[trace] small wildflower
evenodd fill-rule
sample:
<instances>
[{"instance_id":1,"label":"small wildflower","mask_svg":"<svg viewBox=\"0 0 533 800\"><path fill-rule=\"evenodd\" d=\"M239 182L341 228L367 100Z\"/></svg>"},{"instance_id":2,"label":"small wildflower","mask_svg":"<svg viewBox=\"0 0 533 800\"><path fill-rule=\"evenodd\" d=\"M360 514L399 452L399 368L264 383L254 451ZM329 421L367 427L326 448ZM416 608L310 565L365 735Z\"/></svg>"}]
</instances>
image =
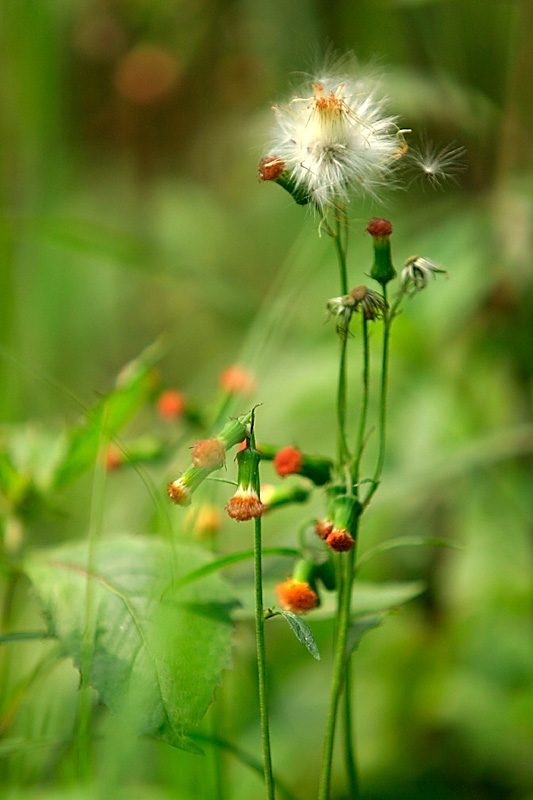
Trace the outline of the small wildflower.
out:
<instances>
[{"instance_id":1,"label":"small wildflower","mask_svg":"<svg viewBox=\"0 0 533 800\"><path fill-rule=\"evenodd\" d=\"M299 474L309 479L316 485L321 486L330 481L331 477L332 464L331 460L322 456L312 456L304 454L299 450L292 446L288 446L277 451L273 456L273 464L276 471L281 478L291 474Z\"/></svg>"},{"instance_id":2,"label":"small wildflower","mask_svg":"<svg viewBox=\"0 0 533 800\"><path fill-rule=\"evenodd\" d=\"M333 516L333 525L325 540L330 549L336 552L347 552L355 545L355 533L357 529L357 520L361 512L361 506L358 500L352 495L337 495L333 500L331 504L331 509Z\"/></svg>"},{"instance_id":3,"label":"small wildflower","mask_svg":"<svg viewBox=\"0 0 533 800\"><path fill-rule=\"evenodd\" d=\"M159 416L165 419L174 420L180 417L184 413L186 406L186 399L183 393L174 389L166 389L158 397L156 408Z\"/></svg>"},{"instance_id":4,"label":"small wildflower","mask_svg":"<svg viewBox=\"0 0 533 800\"><path fill-rule=\"evenodd\" d=\"M261 456L257 450L248 447L237 453L238 471L238 486L236 492L226 505L226 511L231 518L240 521L247 521L261 516L266 509L259 497L257 479L258 481L258 466Z\"/></svg>"},{"instance_id":5,"label":"small wildflower","mask_svg":"<svg viewBox=\"0 0 533 800\"><path fill-rule=\"evenodd\" d=\"M431 276L435 276L439 274L448 275L447 271L428 259L416 256L413 256L406 260L405 264L400 276L402 290L408 294L413 295L420 291L426 287Z\"/></svg>"},{"instance_id":6,"label":"small wildflower","mask_svg":"<svg viewBox=\"0 0 533 800\"><path fill-rule=\"evenodd\" d=\"M273 460L273 465L277 473L281 477L300 472L302 464L302 453L297 449L291 446L288 446L278 451Z\"/></svg>"},{"instance_id":7,"label":"small wildflower","mask_svg":"<svg viewBox=\"0 0 533 800\"><path fill-rule=\"evenodd\" d=\"M191 501L191 492L190 487L187 486L182 477L181 477L169 483L167 489L169 498L177 505L183 506L186 505L190 505Z\"/></svg>"},{"instance_id":8,"label":"small wildflower","mask_svg":"<svg viewBox=\"0 0 533 800\"><path fill-rule=\"evenodd\" d=\"M354 546L355 540L347 530L341 529L333 528L327 536L325 540L329 547L336 552L347 552Z\"/></svg>"},{"instance_id":9,"label":"small wildflower","mask_svg":"<svg viewBox=\"0 0 533 800\"><path fill-rule=\"evenodd\" d=\"M396 271L392 262L391 254L390 237L392 233L392 224L387 220L379 218L373 218L368 225L366 229L373 239L374 261L370 274L373 279L380 283L383 287L396 276Z\"/></svg>"},{"instance_id":10,"label":"small wildflower","mask_svg":"<svg viewBox=\"0 0 533 800\"><path fill-rule=\"evenodd\" d=\"M230 394L251 394L255 390L256 384L255 378L253 374L239 365L231 365L223 370L219 377L219 383L222 390Z\"/></svg>"},{"instance_id":11,"label":"small wildflower","mask_svg":"<svg viewBox=\"0 0 533 800\"><path fill-rule=\"evenodd\" d=\"M456 176L465 169L464 159L466 152L465 148L461 146L456 146L452 143L439 148L434 146L430 140L422 144L419 148L411 147L405 161L415 169L430 184L435 188L439 188L448 181L456 182Z\"/></svg>"},{"instance_id":12,"label":"small wildflower","mask_svg":"<svg viewBox=\"0 0 533 800\"><path fill-rule=\"evenodd\" d=\"M169 498L177 505L185 506L190 505L193 493L198 487L208 476L213 471L212 467L208 468L191 465L187 469L183 474L173 481L169 483L167 489Z\"/></svg>"},{"instance_id":13,"label":"small wildflower","mask_svg":"<svg viewBox=\"0 0 533 800\"><path fill-rule=\"evenodd\" d=\"M265 510L265 507L259 498L257 491L251 486L245 487L239 486L233 496L228 502L226 506L226 511L231 518L240 521L247 521L262 516Z\"/></svg>"},{"instance_id":14,"label":"small wildflower","mask_svg":"<svg viewBox=\"0 0 533 800\"><path fill-rule=\"evenodd\" d=\"M286 611L290 611L296 614L303 614L315 608L318 604L318 594L312 589L307 581L296 580L289 577L286 581L277 585L276 590L280 606Z\"/></svg>"},{"instance_id":15,"label":"small wildflower","mask_svg":"<svg viewBox=\"0 0 533 800\"><path fill-rule=\"evenodd\" d=\"M330 533L332 532L334 525L333 521L325 519L323 520L316 520L315 525L315 532L320 539L326 540Z\"/></svg>"},{"instance_id":16,"label":"small wildflower","mask_svg":"<svg viewBox=\"0 0 533 800\"><path fill-rule=\"evenodd\" d=\"M404 145L394 117L384 113L385 100L378 96L377 84L361 76L345 77L333 73L311 79L302 94L286 105L274 107L278 124L272 143L272 152L277 155L268 157L265 164L280 163L284 166L282 183L300 203L311 202L324 216L329 209L342 207L355 196L380 195L383 188L392 183L396 160L403 154ZM263 160L263 172L267 169Z\"/></svg>"},{"instance_id":17,"label":"small wildflower","mask_svg":"<svg viewBox=\"0 0 533 800\"><path fill-rule=\"evenodd\" d=\"M349 294L354 301L356 311L360 307L366 320L373 320L381 318L388 307L387 303L382 296L362 285L351 290Z\"/></svg>"},{"instance_id":18,"label":"small wildflower","mask_svg":"<svg viewBox=\"0 0 533 800\"><path fill-rule=\"evenodd\" d=\"M192 464L198 467L214 468L218 468L224 465L225 461L226 453L224 445L218 438L214 437L196 442L192 450Z\"/></svg>"}]
</instances>

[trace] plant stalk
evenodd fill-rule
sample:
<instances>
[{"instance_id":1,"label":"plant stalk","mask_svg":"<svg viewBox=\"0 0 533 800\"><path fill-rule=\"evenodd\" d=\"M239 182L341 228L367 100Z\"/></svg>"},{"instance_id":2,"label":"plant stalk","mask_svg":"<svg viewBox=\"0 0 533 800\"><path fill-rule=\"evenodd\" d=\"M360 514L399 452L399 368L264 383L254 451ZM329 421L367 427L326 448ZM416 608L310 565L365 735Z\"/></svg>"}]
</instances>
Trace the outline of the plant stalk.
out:
<instances>
[{"instance_id":1,"label":"plant stalk","mask_svg":"<svg viewBox=\"0 0 533 800\"><path fill-rule=\"evenodd\" d=\"M257 517L254 521L255 525L254 532L254 568L255 590L255 618L259 705L262 740L265 788L268 800L275 800L275 788L272 767L266 685L266 668L264 626L263 592L262 581L262 537L261 518Z\"/></svg>"}]
</instances>

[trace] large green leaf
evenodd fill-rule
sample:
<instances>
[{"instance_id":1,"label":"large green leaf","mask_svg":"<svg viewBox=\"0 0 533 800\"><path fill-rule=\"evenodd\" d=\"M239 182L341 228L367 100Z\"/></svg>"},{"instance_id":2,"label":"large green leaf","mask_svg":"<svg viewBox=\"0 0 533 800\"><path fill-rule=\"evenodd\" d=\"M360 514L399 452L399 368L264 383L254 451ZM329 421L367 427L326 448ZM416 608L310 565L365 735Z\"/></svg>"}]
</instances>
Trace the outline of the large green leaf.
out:
<instances>
[{"instance_id":1,"label":"large green leaf","mask_svg":"<svg viewBox=\"0 0 533 800\"><path fill-rule=\"evenodd\" d=\"M140 733L149 733L185 749L194 748L186 733L199 722L213 698L222 670L228 666L232 628L230 615L234 600L222 579L214 574L186 585L176 586L185 575L208 561L210 556L196 548L170 544L155 538L124 537L101 542L89 549L86 542L33 553L26 559L25 569L45 610L52 633L59 638L64 650L85 673L103 701L113 710L125 709L132 715Z\"/></svg>"},{"instance_id":2,"label":"large green leaf","mask_svg":"<svg viewBox=\"0 0 533 800\"><path fill-rule=\"evenodd\" d=\"M145 349L137 359L129 363L120 373L114 389L89 410L84 421L68 433L64 452L53 479L53 489L60 489L77 478L94 463L102 440L108 440L117 434L138 408L149 398L154 389L153 368L162 355L158 343Z\"/></svg>"}]
</instances>

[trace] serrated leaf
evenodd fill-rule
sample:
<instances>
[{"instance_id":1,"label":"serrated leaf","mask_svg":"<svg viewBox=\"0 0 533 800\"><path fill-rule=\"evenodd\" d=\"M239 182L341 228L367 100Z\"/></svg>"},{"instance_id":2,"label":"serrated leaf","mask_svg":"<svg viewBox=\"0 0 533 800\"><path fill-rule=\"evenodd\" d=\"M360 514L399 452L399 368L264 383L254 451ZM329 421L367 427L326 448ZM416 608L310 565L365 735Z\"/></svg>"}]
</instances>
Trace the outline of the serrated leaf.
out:
<instances>
[{"instance_id":1,"label":"serrated leaf","mask_svg":"<svg viewBox=\"0 0 533 800\"><path fill-rule=\"evenodd\" d=\"M52 481L52 487L57 490L62 488L74 480L94 464L103 436L108 440L117 434L134 413L148 398L153 390L153 368L160 358L160 349L157 344L149 347L136 359L128 364L119 374L114 390L89 410L83 422L68 433L64 454L57 468Z\"/></svg>"},{"instance_id":2,"label":"serrated leaf","mask_svg":"<svg viewBox=\"0 0 533 800\"><path fill-rule=\"evenodd\" d=\"M121 537L94 545L90 554L86 544L82 543L34 553L26 559L24 566L50 622L50 629L60 640L65 654L73 659L76 667L87 666L89 681L112 711L127 708L133 714L139 733L152 734L184 749L196 749L187 737L187 731L198 724L211 702L222 671L228 666L232 629L230 614L235 601L220 576L210 575L192 584L175 588L180 578L209 560L209 556L197 549L150 538Z\"/></svg>"},{"instance_id":3,"label":"serrated leaf","mask_svg":"<svg viewBox=\"0 0 533 800\"><path fill-rule=\"evenodd\" d=\"M312 633L311 630L307 624L301 617L290 611L283 610L279 613L285 618L294 634L300 643L302 643L316 660L320 660L320 654Z\"/></svg>"}]
</instances>

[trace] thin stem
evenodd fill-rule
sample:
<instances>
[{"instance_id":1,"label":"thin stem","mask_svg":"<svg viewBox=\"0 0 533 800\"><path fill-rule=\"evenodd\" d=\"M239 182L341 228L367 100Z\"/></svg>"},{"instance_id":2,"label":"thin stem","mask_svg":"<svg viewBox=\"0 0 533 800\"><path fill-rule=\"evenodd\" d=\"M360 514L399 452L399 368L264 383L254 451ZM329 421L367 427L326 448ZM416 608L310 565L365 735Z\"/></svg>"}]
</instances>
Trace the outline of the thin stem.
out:
<instances>
[{"instance_id":1,"label":"thin stem","mask_svg":"<svg viewBox=\"0 0 533 800\"><path fill-rule=\"evenodd\" d=\"M332 681L324 742L322 764L319 787L318 800L329 800L333 755L334 738L340 698L343 690L346 667L346 654L351 605L351 598L354 575L355 547L346 554L346 560L344 578L341 585L337 625L337 632Z\"/></svg>"},{"instance_id":2,"label":"thin stem","mask_svg":"<svg viewBox=\"0 0 533 800\"><path fill-rule=\"evenodd\" d=\"M346 335L342 335L340 339L340 352L336 407L337 421L338 455L339 469L342 473L344 467L348 462L350 457L347 443L346 428L346 408L347 386L346 364L347 344L347 332Z\"/></svg>"},{"instance_id":3,"label":"thin stem","mask_svg":"<svg viewBox=\"0 0 533 800\"><path fill-rule=\"evenodd\" d=\"M379 410L379 430L378 453L375 469L372 479L370 488L363 503L363 508L367 507L371 499L378 488L383 469L385 455L386 437L388 374L390 331L395 314L387 311L384 316L382 355L382 363L380 389ZM383 293L384 298L386 302L386 290L384 286Z\"/></svg>"},{"instance_id":4,"label":"thin stem","mask_svg":"<svg viewBox=\"0 0 533 800\"><path fill-rule=\"evenodd\" d=\"M357 495L358 491L357 485L359 480L360 464L365 442L365 437L369 398L369 347L368 322L363 312L362 317L363 353L362 392L359 423L352 474L353 482L356 488Z\"/></svg>"},{"instance_id":5,"label":"thin stem","mask_svg":"<svg viewBox=\"0 0 533 800\"><path fill-rule=\"evenodd\" d=\"M351 690L352 676L350 668L351 664L351 660L348 655L347 660L344 687L344 755L349 791L349 797L354 799L359 797L359 786L357 768L355 757L355 746L353 730L352 715Z\"/></svg>"},{"instance_id":6,"label":"thin stem","mask_svg":"<svg viewBox=\"0 0 533 800\"><path fill-rule=\"evenodd\" d=\"M337 414L337 431L339 472L343 473L350 458L347 442L346 429L346 408L347 386L346 357L348 332L343 330L340 340L340 350L336 408ZM346 254L348 231L347 219L344 211L339 210L335 217L335 226L333 230L328 228L329 233L333 239L336 251L339 268L341 294L345 295L348 291L348 282Z\"/></svg>"},{"instance_id":7,"label":"thin stem","mask_svg":"<svg viewBox=\"0 0 533 800\"><path fill-rule=\"evenodd\" d=\"M262 543L261 518L257 516L255 520L254 537L254 568L255 590L255 617L259 704L262 740L265 786L268 800L275 800L275 788L272 767L266 687L266 667L264 629L264 616L262 578Z\"/></svg>"},{"instance_id":8,"label":"thin stem","mask_svg":"<svg viewBox=\"0 0 533 800\"><path fill-rule=\"evenodd\" d=\"M344 211L339 211L335 218L336 224L335 230L329 232L332 237L336 248L340 274L340 288L343 295L348 293L348 281L346 255L347 249L347 243L348 229L346 215Z\"/></svg>"}]
</instances>

